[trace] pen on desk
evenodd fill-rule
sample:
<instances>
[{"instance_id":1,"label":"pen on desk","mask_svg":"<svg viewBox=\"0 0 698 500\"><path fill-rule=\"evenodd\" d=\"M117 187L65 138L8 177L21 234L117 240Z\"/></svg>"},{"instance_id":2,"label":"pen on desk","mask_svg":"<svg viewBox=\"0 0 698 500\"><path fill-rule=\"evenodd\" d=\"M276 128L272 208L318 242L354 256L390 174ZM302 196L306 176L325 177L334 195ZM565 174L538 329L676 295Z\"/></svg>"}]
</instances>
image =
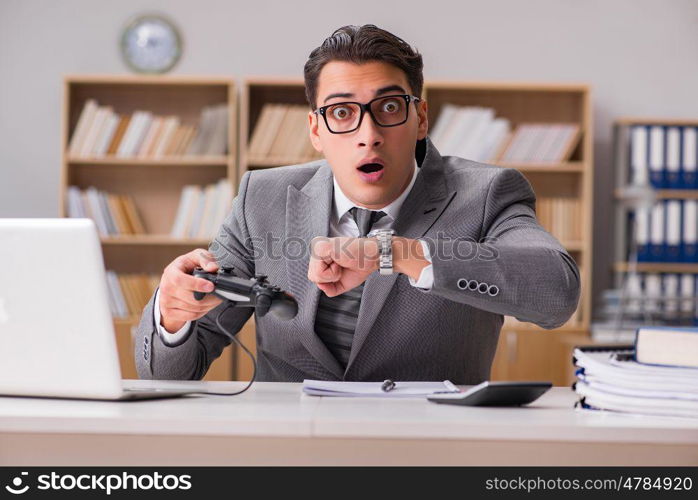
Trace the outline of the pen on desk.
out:
<instances>
[{"instance_id":1,"label":"pen on desk","mask_svg":"<svg viewBox=\"0 0 698 500\"><path fill-rule=\"evenodd\" d=\"M388 392L394 389L396 385L392 380L388 379L386 379L383 383L381 387L382 391L384 392Z\"/></svg>"}]
</instances>

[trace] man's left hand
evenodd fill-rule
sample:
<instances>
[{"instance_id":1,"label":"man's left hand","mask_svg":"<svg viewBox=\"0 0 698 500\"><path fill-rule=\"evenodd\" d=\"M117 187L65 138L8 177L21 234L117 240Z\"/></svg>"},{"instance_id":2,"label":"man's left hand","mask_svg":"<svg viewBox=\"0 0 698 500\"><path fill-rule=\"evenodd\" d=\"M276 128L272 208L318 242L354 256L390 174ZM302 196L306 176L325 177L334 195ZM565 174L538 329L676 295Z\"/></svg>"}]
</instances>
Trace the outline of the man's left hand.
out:
<instances>
[{"instance_id":1,"label":"man's left hand","mask_svg":"<svg viewBox=\"0 0 698 500\"><path fill-rule=\"evenodd\" d=\"M338 237L333 238L319 237L312 240L311 245L311 252L308 273L308 279L316 284L327 296L332 297L342 294L362 284L371 273L379 269L379 249L377 240L372 238Z\"/></svg>"}]
</instances>

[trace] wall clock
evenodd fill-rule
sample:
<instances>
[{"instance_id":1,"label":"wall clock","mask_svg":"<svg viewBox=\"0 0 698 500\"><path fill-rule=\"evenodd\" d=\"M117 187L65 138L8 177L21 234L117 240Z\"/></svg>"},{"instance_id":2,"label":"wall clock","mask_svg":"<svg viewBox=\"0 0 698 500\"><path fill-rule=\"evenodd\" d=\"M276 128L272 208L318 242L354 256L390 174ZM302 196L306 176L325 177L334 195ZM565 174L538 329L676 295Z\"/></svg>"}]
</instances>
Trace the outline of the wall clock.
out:
<instances>
[{"instance_id":1,"label":"wall clock","mask_svg":"<svg viewBox=\"0 0 698 500\"><path fill-rule=\"evenodd\" d=\"M161 15L144 15L136 18L125 27L121 39L121 53L127 65L132 69L140 73L164 73L173 68L180 58L182 51L182 39L177 29L173 23Z\"/></svg>"}]
</instances>

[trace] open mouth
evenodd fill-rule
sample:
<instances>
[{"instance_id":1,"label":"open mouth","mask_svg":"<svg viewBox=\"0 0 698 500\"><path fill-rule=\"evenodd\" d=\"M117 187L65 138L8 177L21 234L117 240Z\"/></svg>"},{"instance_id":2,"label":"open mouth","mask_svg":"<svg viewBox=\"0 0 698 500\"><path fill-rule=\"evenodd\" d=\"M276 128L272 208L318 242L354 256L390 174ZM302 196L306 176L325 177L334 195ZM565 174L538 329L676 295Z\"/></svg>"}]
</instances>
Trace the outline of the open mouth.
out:
<instances>
[{"instance_id":1,"label":"open mouth","mask_svg":"<svg viewBox=\"0 0 698 500\"><path fill-rule=\"evenodd\" d=\"M359 170L367 174L369 174L380 171L384 168L384 166L378 163L368 163L359 167L358 166Z\"/></svg>"}]
</instances>

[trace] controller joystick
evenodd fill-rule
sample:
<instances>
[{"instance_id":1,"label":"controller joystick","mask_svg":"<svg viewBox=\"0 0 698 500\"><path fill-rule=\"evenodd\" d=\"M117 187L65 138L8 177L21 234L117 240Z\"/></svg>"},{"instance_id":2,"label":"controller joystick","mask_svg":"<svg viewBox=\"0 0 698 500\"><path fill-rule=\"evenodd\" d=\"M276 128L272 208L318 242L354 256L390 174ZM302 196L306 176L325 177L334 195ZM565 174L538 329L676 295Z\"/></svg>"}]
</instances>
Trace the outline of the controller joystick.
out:
<instances>
[{"instance_id":1,"label":"controller joystick","mask_svg":"<svg viewBox=\"0 0 698 500\"><path fill-rule=\"evenodd\" d=\"M200 268L196 268L193 273L195 277L206 279L214 284L214 291L210 292L220 298L234 302L236 307L255 307L258 317L263 317L270 311L278 318L284 320L291 320L296 316L298 309L297 303L291 295L283 291L277 286L269 285L266 275L259 274L249 279L235 276L233 267L223 267L216 273L210 273ZM202 301L207 292L194 291L194 298Z\"/></svg>"}]
</instances>

